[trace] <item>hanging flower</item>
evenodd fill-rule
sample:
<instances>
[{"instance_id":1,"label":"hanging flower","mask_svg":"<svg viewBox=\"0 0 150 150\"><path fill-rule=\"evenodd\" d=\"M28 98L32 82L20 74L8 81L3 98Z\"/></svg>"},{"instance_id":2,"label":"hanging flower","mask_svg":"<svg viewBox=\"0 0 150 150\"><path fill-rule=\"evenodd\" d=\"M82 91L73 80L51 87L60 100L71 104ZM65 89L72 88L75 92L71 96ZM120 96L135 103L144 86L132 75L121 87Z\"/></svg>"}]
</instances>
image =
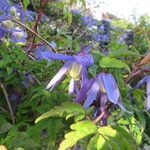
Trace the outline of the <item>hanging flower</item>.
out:
<instances>
[{"instance_id":1,"label":"hanging flower","mask_svg":"<svg viewBox=\"0 0 150 150\"><path fill-rule=\"evenodd\" d=\"M95 78L88 80L83 84L85 84L81 89L75 100L77 102L82 103L84 101L83 107L88 108L95 100L99 105L99 111L101 112L105 111L104 110L107 102L117 105L124 110L127 111L124 107L120 101L120 93L116 82L114 76L113 78L112 74L106 73L99 73ZM83 100L86 99L85 101Z\"/></svg>"},{"instance_id":2,"label":"hanging flower","mask_svg":"<svg viewBox=\"0 0 150 150\"><path fill-rule=\"evenodd\" d=\"M24 45L26 42L27 34L23 29L19 28L16 28L12 30L11 35L11 41L19 45Z\"/></svg>"},{"instance_id":3,"label":"hanging flower","mask_svg":"<svg viewBox=\"0 0 150 150\"><path fill-rule=\"evenodd\" d=\"M143 84L146 82L147 84L147 94L146 107L147 110L150 109L150 76L145 76L144 78L140 80L136 86L135 85L134 89L138 88Z\"/></svg>"},{"instance_id":4,"label":"hanging flower","mask_svg":"<svg viewBox=\"0 0 150 150\"><path fill-rule=\"evenodd\" d=\"M0 17L2 17L6 19L11 19L13 16L13 18L21 20L21 22L25 22L26 20L29 21L33 21L35 16L35 13L31 11L27 10L23 10L22 6L19 4L10 4L9 1L5 0L2 0L2 6L0 6Z\"/></svg>"},{"instance_id":5,"label":"hanging flower","mask_svg":"<svg viewBox=\"0 0 150 150\"><path fill-rule=\"evenodd\" d=\"M76 85L78 81L83 80L84 80L86 73L86 67L94 64L93 58L92 55L89 54L89 50L91 47L91 45L89 45L75 55L73 56L51 52L51 54L46 52L42 54L44 58L50 59L67 60L67 61L54 77L52 79L47 86L46 89L48 89L52 90L58 82L60 82L64 75L67 73L71 78L69 86L69 90L68 92L69 94L73 93L75 89L75 85Z\"/></svg>"},{"instance_id":6,"label":"hanging flower","mask_svg":"<svg viewBox=\"0 0 150 150\"><path fill-rule=\"evenodd\" d=\"M89 16L83 16L82 15L81 20L84 25L90 26L89 27L93 26L97 24L97 20Z\"/></svg>"},{"instance_id":7,"label":"hanging flower","mask_svg":"<svg viewBox=\"0 0 150 150\"><path fill-rule=\"evenodd\" d=\"M129 46L133 44L134 38L134 34L132 30L130 29L131 30L126 30L120 37L118 41L121 43L127 44Z\"/></svg>"}]
</instances>

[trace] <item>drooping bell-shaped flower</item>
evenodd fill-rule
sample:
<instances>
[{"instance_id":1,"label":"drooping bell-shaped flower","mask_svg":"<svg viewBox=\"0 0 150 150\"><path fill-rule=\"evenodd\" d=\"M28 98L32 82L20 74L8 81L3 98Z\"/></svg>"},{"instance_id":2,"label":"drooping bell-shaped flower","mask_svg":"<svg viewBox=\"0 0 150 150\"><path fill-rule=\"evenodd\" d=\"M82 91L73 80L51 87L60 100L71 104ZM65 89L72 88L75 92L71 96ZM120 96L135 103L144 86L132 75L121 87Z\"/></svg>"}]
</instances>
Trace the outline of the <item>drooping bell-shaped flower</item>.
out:
<instances>
[{"instance_id":1,"label":"drooping bell-shaped flower","mask_svg":"<svg viewBox=\"0 0 150 150\"><path fill-rule=\"evenodd\" d=\"M89 16L82 16L81 18L81 22L85 25L89 26L89 27L93 26L97 24L97 20Z\"/></svg>"},{"instance_id":2,"label":"drooping bell-shaped flower","mask_svg":"<svg viewBox=\"0 0 150 150\"><path fill-rule=\"evenodd\" d=\"M75 89L75 85L76 85L78 81L83 80L84 80L85 77L86 67L94 64L94 62L93 58L91 54L89 54L89 51L91 47L91 45L89 45L75 55L73 56L68 55L64 54L60 54L52 52L51 54L46 52L42 54L44 58L50 59L67 60L67 61L54 77L52 79L47 86L46 89L48 89L52 90L58 82L60 82L64 75L67 73L71 78L69 86L69 90L68 92L69 94L73 93Z\"/></svg>"},{"instance_id":3,"label":"drooping bell-shaped flower","mask_svg":"<svg viewBox=\"0 0 150 150\"><path fill-rule=\"evenodd\" d=\"M12 30L11 35L11 40L12 42L17 44L20 45L24 45L26 42L27 34L23 29L19 28L16 28Z\"/></svg>"},{"instance_id":4,"label":"drooping bell-shaped flower","mask_svg":"<svg viewBox=\"0 0 150 150\"><path fill-rule=\"evenodd\" d=\"M2 18L2 17L6 19L10 19L13 18L21 20L21 22L25 22L26 20L29 21L33 21L34 19L35 13L31 11L25 10L23 8L20 4L12 4L8 2L10 1L5 0L1 0L2 2L2 6L0 6L0 18Z\"/></svg>"},{"instance_id":5,"label":"drooping bell-shaped flower","mask_svg":"<svg viewBox=\"0 0 150 150\"><path fill-rule=\"evenodd\" d=\"M124 32L125 33L121 35L118 41L121 43L124 43L128 45L129 46L133 44L134 38L134 32L130 29L131 30L127 30Z\"/></svg>"},{"instance_id":6,"label":"drooping bell-shaped flower","mask_svg":"<svg viewBox=\"0 0 150 150\"><path fill-rule=\"evenodd\" d=\"M1 39L7 34L8 30L1 25L0 26L0 39Z\"/></svg>"},{"instance_id":7,"label":"drooping bell-shaped flower","mask_svg":"<svg viewBox=\"0 0 150 150\"><path fill-rule=\"evenodd\" d=\"M106 73L99 73L95 78L88 80L86 84L88 87L87 89L86 86L83 86L80 91L75 100L75 101L80 103L84 101L83 107L88 108L95 100L99 104L99 108L100 112L103 112L105 108L106 104L107 103L109 102L113 104L117 105L121 108L126 111L126 110L120 101L120 93L115 79L112 74ZM85 101L83 100L86 99Z\"/></svg>"},{"instance_id":8,"label":"drooping bell-shaped flower","mask_svg":"<svg viewBox=\"0 0 150 150\"><path fill-rule=\"evenodd\" d=\"M148 76L146 76L138 82L138 83L134 88L134 89L138 88L143 84L146 82L147 84L147 94L146 107L147 110L150 109L150 75Z\"/></svg>"},{"instance_id":9,"label":"drooping bell-shaped flower","mask_svg":"<svg viewBox=\"0 0 150 150\"><path fill-rule=\"evenodd\" d=\"M107 95L107 100L115 104L118 104L119 100L119 96L120 96L119 90L117 86L117 84L113 76L111 75L113 74L105 73L101 73L96 76L94 81L90 89L87 94L87 98L84 104L84 107L88 107L92 104L94 100L96 100L97 95L100 93L101 96L106 95Z\"/></svg>"}]
</instances>

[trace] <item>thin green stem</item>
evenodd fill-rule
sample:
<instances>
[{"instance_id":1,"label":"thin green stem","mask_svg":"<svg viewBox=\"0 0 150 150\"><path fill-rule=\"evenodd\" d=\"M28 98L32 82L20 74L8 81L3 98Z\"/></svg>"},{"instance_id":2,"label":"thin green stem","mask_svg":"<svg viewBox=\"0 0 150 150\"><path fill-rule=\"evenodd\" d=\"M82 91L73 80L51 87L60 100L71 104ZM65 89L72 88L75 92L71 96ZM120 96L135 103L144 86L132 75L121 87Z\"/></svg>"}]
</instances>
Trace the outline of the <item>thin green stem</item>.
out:
<instances>
[{"instance_id":1,"label":"thin green stem","mask_svg":"<svg viewBox=\"0 0 150 150\"><path fill-rule=\"evenodd\" d=\"M13 124L15 124L15 121L14 116L10 102L7 92L4 85L3 84L1 80L0 81L0 85L5 97L8 107L8 109L9 109L12 121Z\"/></svg>"},{"instance_id":2,"label":"thin green stem","mask_svg":"<svg viewBox=\"0 0 150 150\"><path fill-rule=\"evenodd\" d=\"M42 37L37 33L24 24L17 20L13 18L11 18L12 21L23 27L31 32L33 32L31 33L35 35L40 39L51 49L52 49L52 51L56 52L56 51L49 43L49 42Z\"/></svg>"}]
</instances>

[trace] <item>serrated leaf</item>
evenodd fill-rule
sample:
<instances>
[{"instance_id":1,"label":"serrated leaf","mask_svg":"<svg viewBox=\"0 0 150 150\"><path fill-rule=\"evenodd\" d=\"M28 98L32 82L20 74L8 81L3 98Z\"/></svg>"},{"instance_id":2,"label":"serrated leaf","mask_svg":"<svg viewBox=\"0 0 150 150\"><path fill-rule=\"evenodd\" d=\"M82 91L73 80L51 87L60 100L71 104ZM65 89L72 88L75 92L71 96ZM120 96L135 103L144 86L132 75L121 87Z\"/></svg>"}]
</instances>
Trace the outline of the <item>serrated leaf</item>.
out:
<instances>
[{"instance_id":1,"label":"serrated leaf","mask_svg":"<svg viewBox=\"0 0 150 150\"><path fill-rule=\"evenodd\" d=\"M120 141L118 139L112 138L108 138L108 141L107 141L110 145L108 146L112 148L110 149L117 150L126 150L124 149L123 149L122 144L122 142L120 146Z\"/></svg>"},{"instance_id":2,"label":"serrated leaf","mask_svg":"<svg viewBox=\"0 0 150 150\"><path fill-rule=\"evenodd\" d=\"M85 114L85 111L81 105L77 103L71 102L67 102L63 103L61 106L57 106L53 109L52 109L49 111L45 113L39 117L35 120L35 123L39 122L39 121L47 118L53 116L62 116L65 112L67 117L66 119L71 116L75 116L81 114Z\"/></svg>"},{"instance_id":3,"label":"serrated leaf","mask_svg":"<svg viewBox=\"0 0 150 150\"><path fill-rule=\"evenodd\" d=\"M75 130L85 132L91 134L89 133L94 133L97 129L96 125L92 122L88 120L84 121L81 121L74 124L72 124L70 128L73 130Z\"/></svg>"},{"instance_id":4,"label":"serrated leaf","mask_svg":"<svg viewBox=\"0 0 150 150\"><path fill-rule=\"evenodd\" d=\"M25 150L32 150L37 149L38 146L36 142L35 144L35 141L28 136L26 132L18 132L17 134L16 132L16 137L13 138L12 143L13 141L13 146L14 148L12 149L16 149L20 147L24 149Z\"/></svg>"},{"instance_id":5,"label":"serrated leaf","mask_svg":"<svg viewBox=\"0 0 150 150\"><path fill-rule=\"evenodd\" d=\"M117 127L112 128L111 126L107 126L103 127L100 127L98 130L99 134L103 137L105 138L100 140L102 140L102 143L107 143L111 149L116 150L127 150L125 149L131 150L135 148L133 144L133 139L131 137L124 129ZM101 147L98 148L101 150ZM101 144L101 141L97 141L100 142ZM117 130L115 129L118 128Z\"/></svg>"},{"instance_id":6,"label":"serrated leaf","mask_svg":"<svg viewBox=\"0 0 150 150\"><path fill-rule=\"evenodd\" d=\"M74 146L76 142L85 137L89 135L97 132L97 128L95 124L90 121L86 120L86 121L77 122L77 123L71 125L71 129L75 131L72 131L66 134L65 137L64 141L62 141L60 145L59 150L65 150L70 147Z\"/></svg>"},{"instance_id":7,"label":"serrated leaf","mask_svg":"<svg viewBox=\"0 0 150 150\"><path fill-rule=\"evenodd\" d=\"M31 138L35 140L36 143L40 143L41 141L41 137L44 137L44 140L48 140L49 142L48 146L50 147L50 150L54 149L55 144L57 135L58 135L58 133L60 130L62 126L62 122L61 118L50 118L49 120L45 120L42 122L40 122L34 126L32 126L27 129L27 133Z\"/></svg>"},{"instance_id":8,"label":"serrated leaf","mask_svg":"<svg viewBox=\"0 0 150 150\"><path fill-rule=\"evenodd\" d=\"M129 140L127 141L131 141L129 142L134 143L135 142L130 134L124 129L118 126L113 126L114 129L118 132L119 132L120 135L127 139Z\"/></svg>"},{"instance_id":9,"label":"serrated leaf","mask_svg":"<svg viewBox=\"0 0 150 150\"><path fill-rule=\"evenodd\" d=\"M127 69L130 73L130 69L128 65L122 61L120 60L118 60L114 58L107 57L103 57L100 61L99 63L100 67L105 68L121 68L119 69L123 68Z\"/></svg>"},{"instance_id":10,"label":"serrated leaf","mask_svg":"<svg viewBox=\"0 0 150 150\"><path fill-rule=\"evenodd\" d=\"M111 51L109 56L112 57L117 57L122 56L120 57L125 56L135 56L136 57L141 55L135 52L130 51L125 47L122 48L120 48L116 50L112 51Z\"/></svg>"},{"instance_id":11,"label":"serrated leaf","mask_svg":"<svg viewBox=\"0 0 150 150\"><path fill-rule=\"evenodd\" d=\"M60 128L61 130L62 123L61 119L57 118L51 118L53 119L49 120L47 130L50 136L49 143L50 148L53 149L56 141L57 139L57 135L58 135Z\"/></svg>"},{"instance_id":12,"label":"serrated leaf","mask_svg":"<svg viewBox=\"0 0 150 150\"><path fill-rule=\"evenodd\" d=\"M113 127L107 126L103 126L105 127L100 127L98 130L98 132L102 135L110 136L113 137L117 135L117 131L112 128Z\"/></svg>"}]
</instances>

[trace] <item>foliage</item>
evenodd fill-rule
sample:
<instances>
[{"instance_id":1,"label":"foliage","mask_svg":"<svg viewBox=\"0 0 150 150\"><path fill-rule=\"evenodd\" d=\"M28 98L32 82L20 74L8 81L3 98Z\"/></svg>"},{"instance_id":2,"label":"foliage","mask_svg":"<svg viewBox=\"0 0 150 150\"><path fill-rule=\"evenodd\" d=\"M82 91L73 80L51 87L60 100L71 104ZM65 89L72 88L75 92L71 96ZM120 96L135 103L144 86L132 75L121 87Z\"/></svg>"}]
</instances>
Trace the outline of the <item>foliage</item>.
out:
<instances>
[{"instance_id":1,"label":"foliage","mask_svg":"<svg viewBox=\"0 0 150 150\"><path fill-rule=\"evenodd\" d=\"M149 74L150 70L150 54L148 50L150 46L150 20L149 16L143 16L134 24L118 18L118 20L106 18L102 20L97 20L86 14L86 2L83 0L60 0L56 1L40 0L34 0L10 1L2 0L0 8L0 115L0 149L21 150L65 150L69 149L106 150L110 149L119 150L148 149L150 144L150 115L149 111L150 105L150 78ZM80 3L81 5L80 10L72 10L73 6ZM65 74L67 77L63 78Z\"/></svg>"}]
</instances>

